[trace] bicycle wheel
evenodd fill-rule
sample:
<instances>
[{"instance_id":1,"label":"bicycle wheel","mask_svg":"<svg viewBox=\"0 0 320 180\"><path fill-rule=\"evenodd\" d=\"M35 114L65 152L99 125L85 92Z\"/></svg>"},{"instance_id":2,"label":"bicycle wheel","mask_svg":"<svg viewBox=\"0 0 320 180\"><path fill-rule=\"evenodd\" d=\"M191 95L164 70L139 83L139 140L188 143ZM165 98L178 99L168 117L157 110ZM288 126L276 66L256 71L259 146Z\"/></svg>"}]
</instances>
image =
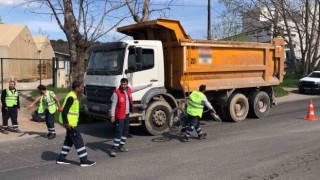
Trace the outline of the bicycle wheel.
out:
<instances>
[{"instance_id":1,"label":"bicycle wheel","mask_svg":"<svg viewBox=\"0 0 320 180\"><path fill-rule=\"evenodd\" d=\"M180 131L183 127L184 123L183 125L183 119L186 118L187 115L184 109L178 107L178 108L173 109L171 113L170 114L170 118L168 122L168 126L171 131Z\"/></svg>"}]
</instances>

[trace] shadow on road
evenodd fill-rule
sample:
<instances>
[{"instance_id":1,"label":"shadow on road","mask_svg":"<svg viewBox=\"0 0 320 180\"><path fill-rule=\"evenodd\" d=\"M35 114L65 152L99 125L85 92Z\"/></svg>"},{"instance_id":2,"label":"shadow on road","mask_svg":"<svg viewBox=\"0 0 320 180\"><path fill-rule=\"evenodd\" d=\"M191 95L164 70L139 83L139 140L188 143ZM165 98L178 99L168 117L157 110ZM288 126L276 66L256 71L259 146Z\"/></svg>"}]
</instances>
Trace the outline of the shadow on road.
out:
<instances>
[{"instance_id":1,"label":"shadow on road","mask_svg":"<svg viewBox=\"0 0 320 180\"><path fill-rule=\"evenodd\" d=\"M110 149L112 148L115 132L115 126L112 124L104 121L100 121L100 122L87 123L83 123L79 125L79 128L82 134L102 139L103 140L94 142L88 143L86 143L86 147L87 147L95 151L99 150L106 153L110 156ZM144 130L142 127L130 127L129 132L128 139L132 138L135 136L149 136Z\"/></svg>"},{"instance_id":2,"label":"shadow on road","mask_svg":"<svg viewBox=\"0 0 320 180\"><path fill-rule=\"evenodd\" d=\"M111 139L113 140L115 133L115 126L112 124L108 122L102 121L98 121L100 122L86 123L82 123L79 127L82 133L88 135L101 138ZM134 136L150 136L144 129L143 127L138 127L134 126L129 128L129 134L128 138L130 138Z\"/></svg>"},{"instance_id":3,"label":"shadow on road","mask_svg":"<svg viewBox=\"0 0 320 180\"><path fill-rule=\"evenodd\" d=\"M41 159L47 161L56 161L59 155L60 154L50 151L44 151L41 155ZM79 162L71 160L69 160L71 164L75 165L79 165Z\"/></svg>"},{"instance_id":4,"label":"shadow on road","mask_svg":"<svg viewBox=\"0 0 320 180\"><path fill-rule=\"evenodd\" d=\"M42 138L47 138L46 135L47 137L47 133L42 132L30 131L24 131L24 133L23 131L21 135L18 136L20 137L26 135L38 135L34 138L44 137Z\"/></svg>"},{"instance_id":5,"label":"shadow on road","mask_svg":"<svg viewBox=\"0 0 320 180\"><path fill-rule=\"evenodd\" d=\"M177 140L181 141L182 135L180 132L168 132L170 133L165 133L161 135L163 136L152 138L151 141L154 142L159 143L163 142L167 142L173 140Z\"/></svg>"},{"instance_id":6,"label":"shadow on road","mask_svg":"<svg viewBox=\"0 0 320 180\"><path fill-rule=\"evenodd\" d=\"M44 151L41 155L41 159L47 161L54 161L58 158L59 154L51 151Z\"/></svg>"},{"instance_id":7,"label":"shadow on road","mask_svg":"<svg viewBox=\"0 0 320 180\"><path fill-rule=\"evenodd\" d=\"M95 151L99 150L108 154L109 156L110 154L110 150L112 147L113 140L108 140L104 141L101 141L89 143L86 143L86 147L87 147Z\"/></svg>"}]
</instances>

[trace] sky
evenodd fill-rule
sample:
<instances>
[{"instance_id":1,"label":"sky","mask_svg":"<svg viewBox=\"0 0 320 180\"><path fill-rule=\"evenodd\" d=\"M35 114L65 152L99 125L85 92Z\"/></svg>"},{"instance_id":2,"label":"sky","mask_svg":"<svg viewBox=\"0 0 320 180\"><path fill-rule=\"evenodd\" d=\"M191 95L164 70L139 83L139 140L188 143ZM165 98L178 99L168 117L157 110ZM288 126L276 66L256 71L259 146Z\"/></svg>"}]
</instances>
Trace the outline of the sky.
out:
<instances>
[{"instance_id":1,"label":"sky","mask_svg":"<svg viewBox=\"0 0 320 180\"><path fill-rule=\"evenodd\" d=\"M46 35L52 40L56 40L60 39L67 40L63 32L59 27L55 20L51 17L43 14L37 14L30 12L30 8L24 5L17 5L27 0L0 0L0 16L3 23L8 24L18 24L27 25L33 36ZM179 20L188 35L190 35L192 39L205 39L207 32L207 6L208 0L175 0L169 11L165 11L167 18ZM216 0L211 0L211 18L213 21L217 19L223 10L223 6L219 5ZM123 37L123 35L113 30L108 33L107 37L103 37L98 40L102 42ZM163 5L169 0L152 0L151 3L153 4L151 8L158 9L164 7ZM129 18L124 21L118 26L134 23L133 19ZM38 5L31 5L38 11L45 12L50 10L45 8L39 9ZM159 18L159 13L151 13L151 19ZM119 10L118 13L125 13L127 10L127 6L126 9Z\"/></svg>"}]
</instances>

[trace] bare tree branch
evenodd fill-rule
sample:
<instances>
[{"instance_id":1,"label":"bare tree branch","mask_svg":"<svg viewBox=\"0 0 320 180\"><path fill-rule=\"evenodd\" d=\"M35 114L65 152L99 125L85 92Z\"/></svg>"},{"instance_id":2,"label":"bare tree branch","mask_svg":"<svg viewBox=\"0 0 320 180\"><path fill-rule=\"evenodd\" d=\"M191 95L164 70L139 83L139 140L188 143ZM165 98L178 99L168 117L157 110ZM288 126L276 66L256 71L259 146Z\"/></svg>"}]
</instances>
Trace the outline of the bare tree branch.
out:
<instances>
[{"instance_id":1,"label":"bare tree branch","mask_svg":"<svg viewBox=\"0 0 320 180\"><path fill-rule=\"evenodd\" d=\"M30 7L30 12L39 13L43 8L45 13L51 17L54 17L58 25L62 30L66 36L69 44L69 48L71 63L71 75L73 79L82 79L84 71L84 57L87 49L91 47L98 38L103 37L122 21L129 16L119 15L116 11L126 5L125 2L120 2L109 0L102 1L88 0L76 0L78 1L70 0L28 0L27 3L30 4L35 2L44 5L34 9ZM117 14L117 18L107 19L109 14L113 14L113 13Z\"/></svg>"},{"instance_id":2,"label":"bare tree branch","mask_svg":"<svg viewBox=\"0 0 320 180\"><path fill-rule=\"evenodd\" d=\"M152 5L150 0L143 0L143 3L140 3L142 1L136 0L126 0L126 4L132 16L134 21L137 22L137 23L146 21L150 19L150 14L154 12L159 12L159 13L164 15L165 17L165 12L166 10L170 10L170 7L174 0L170 0L166 1L166 4L164 8L154 9L150 9L151 4ZM142 4L142 6L140 5Z\"/></svg>"}]
</instances>

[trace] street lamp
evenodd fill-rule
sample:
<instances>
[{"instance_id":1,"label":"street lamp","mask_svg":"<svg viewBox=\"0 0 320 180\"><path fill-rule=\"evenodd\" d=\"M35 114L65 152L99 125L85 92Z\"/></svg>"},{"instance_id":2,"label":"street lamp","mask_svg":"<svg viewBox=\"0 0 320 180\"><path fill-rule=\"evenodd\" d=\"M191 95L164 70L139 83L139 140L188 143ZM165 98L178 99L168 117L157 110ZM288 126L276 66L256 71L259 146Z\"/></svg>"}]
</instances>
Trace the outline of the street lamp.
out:
<instances>
[{"instance_id":1,"label":"street lamp","mask_svg":"<svg viewBox=\"0 0 320 180\"><path fill-rule=\"evenodd\" d=\"M41 86L41 82L42 76L41 78L42 70L41 57L41 50L38 50L39 66L39 72L40 84Z\"/></svg>"}]
</instances>

